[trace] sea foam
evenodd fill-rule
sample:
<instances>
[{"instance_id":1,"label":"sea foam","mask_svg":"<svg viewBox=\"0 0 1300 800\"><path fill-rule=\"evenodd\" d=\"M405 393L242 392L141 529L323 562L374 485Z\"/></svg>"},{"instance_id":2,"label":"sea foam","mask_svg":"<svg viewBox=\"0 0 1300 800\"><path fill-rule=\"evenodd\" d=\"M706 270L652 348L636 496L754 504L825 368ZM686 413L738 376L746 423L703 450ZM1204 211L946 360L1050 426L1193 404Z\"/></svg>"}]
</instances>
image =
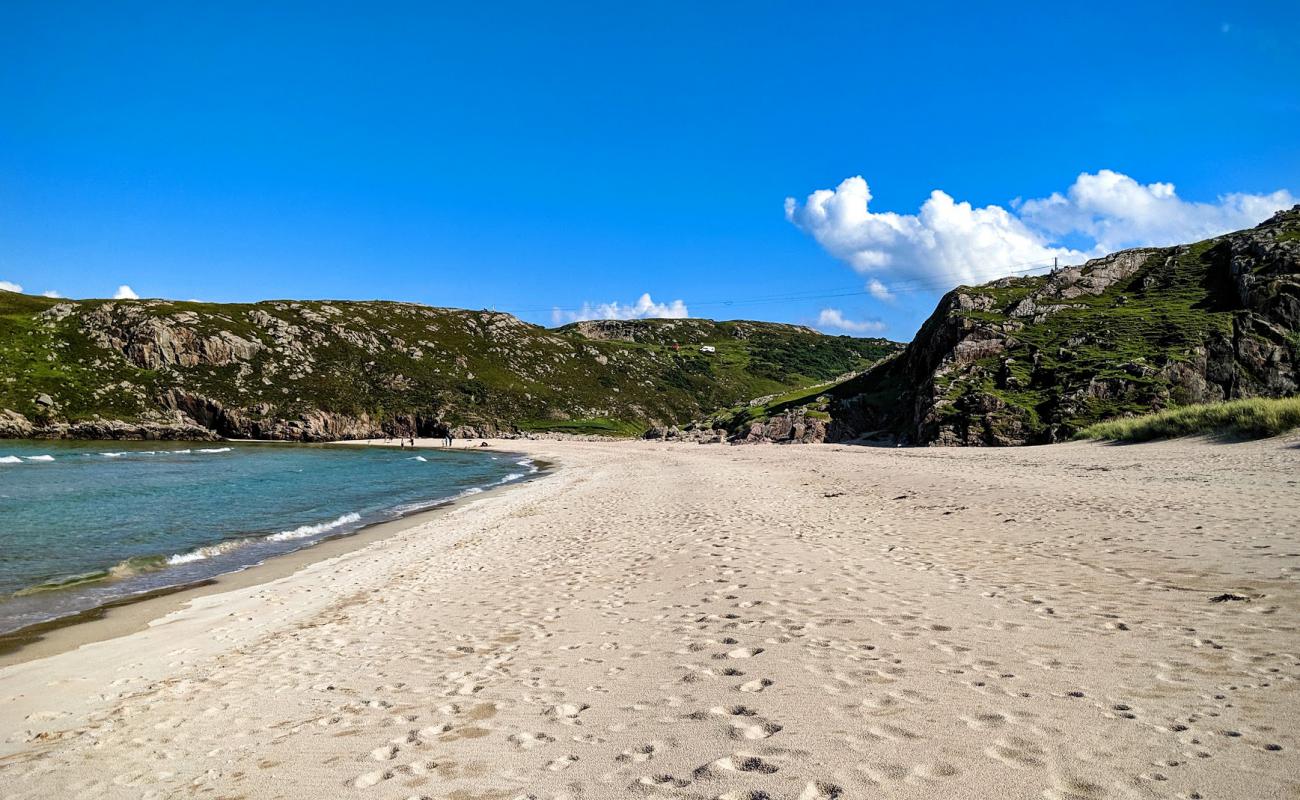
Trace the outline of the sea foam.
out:
<instances>
[{"instance_id":1,"label":"sea foam","mask_svg":"<svg viewBox=\"0 0 1300 800\"><path fill-rule=\"evenodd\" d=\"M24 458L30 462L52 462L55 460L54 456L46 454L41 454L43 455L28 456Z\"/></svg>"},{"instance_id":2,"label":"sea foam","mask_svg":"<svg viewBox=\"0 0 1300 800\"><path fill-rule=\"evenodd\" d=\"M249 540L239 539L233 539L213 545L198 548L189 552L173 555L167 559L167 564L173 566L191 563L221 555L247 545Z\"/></svg>"},{"instance_id":3,"label":"sea foam","mask_svg":"<svg viewBox=\"0 0 1300 800\"><path fill-rule=\"evenodd\" d=\"M283 542L315 536L361 520L360 515L352 511L329 522L301 526L297 528L261 537L264 542ZM197 548L188 552L171 555L166 561L167 564L173 566L187 564L219 556L254 543L257 539L244 538L229 540L212 545Z\"/></svg>"},{"instance_id":4,"label":"sea foam","mask_svg":"<svg viewBox=\"0 0 1300 800\"><path fill-rule=\"evenodd\" d=\"M277 542L305 538L323 533L350 524L359 522L361 518L358 513L353 512L345 514L330 522L311 525L304 525L294 529L273 534L265 537L267 541Z\"/></svg>"}]
</instances>

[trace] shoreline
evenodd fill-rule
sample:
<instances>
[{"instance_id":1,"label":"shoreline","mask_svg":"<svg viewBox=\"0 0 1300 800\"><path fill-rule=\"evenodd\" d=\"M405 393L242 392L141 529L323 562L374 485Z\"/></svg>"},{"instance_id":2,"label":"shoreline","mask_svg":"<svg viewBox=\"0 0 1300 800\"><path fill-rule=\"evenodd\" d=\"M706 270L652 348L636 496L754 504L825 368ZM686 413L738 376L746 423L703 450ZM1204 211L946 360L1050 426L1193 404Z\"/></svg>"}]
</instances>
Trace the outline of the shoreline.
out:
<instances>
[{"instance_id":1,"label":"shoreline","mask_svg":"<svg viewBox=\"0 0 1300 800\"><path fill-rule=\"evenodd\" d=\"M277 579L202 597L134 633L0 670L0 780L19 800L78 795L130 800L144 796L341 797L771 797L816 799L887 796L913 800L935 797L1282 797L1300 792L1296 648L1299 616L1300 437L1237 444L1179 441L1121 447L1080 443L1014 450L861 448L837 446L717 448L657 443L530 442L511 448L560 465L548 478L441 510L435 520Z\"/></svg>"},{"instance_id":2,"label":"shoreline","mask_svg":"<svg viewBox=\"0 0 1300 800\"><path fill-rule=\"evenodd\" d=\"M349 532L325 537L302 548L275 555L244 568L218 574L201 580L158 588L112 600L85 610L28 625L0 635L0 669L77 649L84 645L118 638L145 629L151 623L185 607L196 599L269 582L292 575L305 567L362 549L373 543L436 520L459 503L491 497L511 488L521 486L550 475L555 466L553 462L534 459L535 471L509 482L480 487L481 491L448 498L426 508L402 514L396 518L374 522ZM388 443L378 439L316 443L321 445L356 444L393 447ZM495 455L528 457L526 453L490 447L482 449ZM255 443L282 443L259 440Z\"/></svg>"}]
</instances>

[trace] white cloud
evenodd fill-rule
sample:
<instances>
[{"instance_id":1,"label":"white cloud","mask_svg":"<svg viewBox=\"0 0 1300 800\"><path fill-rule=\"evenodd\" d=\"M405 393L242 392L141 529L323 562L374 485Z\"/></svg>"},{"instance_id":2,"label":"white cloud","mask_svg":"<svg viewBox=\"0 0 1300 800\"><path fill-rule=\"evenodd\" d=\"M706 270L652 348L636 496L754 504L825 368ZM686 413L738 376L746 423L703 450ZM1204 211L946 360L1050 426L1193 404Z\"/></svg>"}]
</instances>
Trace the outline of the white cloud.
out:
<instances>
[{"instance_id":1,"label":"white cloud","mask_svg":"<svg viewBox=\"0 0 1300 800\"><path fill-rule=\"evenodd\" d=\"M0 291L4 291L16 293L20 293L24 290L21 285L8 281L0 280Z\"/></svg>"},{"instance_id":2,"label":"white cloud","mask_svg":"<svg viewBox=\"0 0 1300 800\"><path fill-rule=\"evenodd\" d=\"M1163 246L1206 239L1223 233L1256 225L1277 211L1295 205L1299 200L1284 189L1265 195L1234 193L1221 195L1215 203L1188 202L1178 197L1173 183L1140 184L1128 176L1109 170L1102 170L1095 174L1082 173L1064 196L1057 192L1044 199L1024 201L1018 208L1021 219L1051 236L1082 234L1096 243L1096 251L1104 253L1133 246Z\"/></svg>"},{"instance_id":3,"label":"white cloud","mask_svg":"<svg viewBox=\"0 0 1300 800\"><path fill-rule=\"evenodd\" d=\"M59 299L63 297L59 292L52 290L48 290L41 293L43 297L55 299Z\"/></svg>"},{"instance_id":4,"label":"white cloud","mask_svg":"<svg viewBox=\"0 0 1300 800\"><path fill-rule=\"evenodd\" d=\"M553 323L558 325L576 321L600 319L683 318L690 316L684 301L679 299L666 303L655 303L649 293L644 293L634 304L622 304L614 302L596 304L584 303L581 309L576 311L554 308L552 314Z\"/></svg>"},{"instance_id":5,"label":"white cloud","mask_svg":"<svg viewBox=\"0 0 1300 800\"><path fill-rule=\"evenodd\" d=\"M1259 223L1277 210L1296 204L1297 198L1283 189L1267 195L1226 194L1213 203L1187 202L1178 197L1171 183L1144 184L1107 169L1094 174L1082 173L1064 194L1010 203L1011 209L993 204L979 209L935 189L916 214L870 211L872 195L862 176L847 178L835 190L815 190L801 206L793 197L785 200L786 219L816 239L826 251L871 279L867 290L877 297L899 291L949 288L960 283L978 283L1035 266L1050 266L1054 258L1071 264L1127 247L1167 245L1198 240Z\"/></svg>"},{"instance_id":6,"label":"white cloud","mask_svg":"<svg viewBox=\"0 0 1300 800\"><path fill-rule=\"evenodd\" d=\"M138 294L128 285L123 284L119 286L113 296L113 299L127 299L132 300L139 299Z\"/></svg>"},{"instance_id":7,"label":"white cloud","mask_svg":"<svg viewBox=\"0 0 1300 800\"><path fill-rule=\"evenodd\" d=\"M817 323L818 327L829 328L854 333L881 332L887 327L884 322L876 320L854 320L845 318L839 309L831 308L821 309Z\"/></svg>"}]
</instances>

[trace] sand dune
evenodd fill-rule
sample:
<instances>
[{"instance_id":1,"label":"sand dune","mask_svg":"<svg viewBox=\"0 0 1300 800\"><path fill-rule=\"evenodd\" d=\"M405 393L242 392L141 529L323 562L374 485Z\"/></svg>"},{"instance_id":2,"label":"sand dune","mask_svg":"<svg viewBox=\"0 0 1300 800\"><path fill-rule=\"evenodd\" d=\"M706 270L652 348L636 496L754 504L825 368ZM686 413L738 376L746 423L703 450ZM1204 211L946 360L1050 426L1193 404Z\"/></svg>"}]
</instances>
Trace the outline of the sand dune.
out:
<instances>
[{"instance_id":1,"label":"sand dune","mask_svg":"<svg viewBox=\"0 0 1300 800\"><path fill-rule=\"evenodd\" d=\"M1121 448L1086 444L1002 451L546 442L499 443L560 464L547 478L462 505L429 523L270 583L200 599L141 632L0 671L0 782L7 797L745 798L1275 798L1300 796L1300 592L1300 450L1295 440L1230 445L1186 441Z\"/></svg>"}]
</instances>

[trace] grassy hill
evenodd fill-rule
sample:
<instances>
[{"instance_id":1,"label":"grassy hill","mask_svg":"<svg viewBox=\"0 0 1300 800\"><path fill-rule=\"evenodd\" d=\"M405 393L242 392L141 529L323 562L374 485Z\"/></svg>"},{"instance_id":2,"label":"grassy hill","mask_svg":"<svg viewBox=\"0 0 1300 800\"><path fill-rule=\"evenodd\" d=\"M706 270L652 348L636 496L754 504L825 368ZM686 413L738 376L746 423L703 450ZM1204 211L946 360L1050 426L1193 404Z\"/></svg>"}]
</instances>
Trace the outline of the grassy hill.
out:
<instances>
[{"instance_id":1,"label":"grassy hill","mask_svg":"<svg viewBox=\"0 0 1300 800\"><path fill-rule=\"evenodd\" d=\"M1140 416L1119 418L1089 426L1075 434L1076 439L1106 440L1120 442L1139 442L1195 435L1241 438L1263 438L1282 435L1300 428L1300 397L1283 398L1251 398L1217 403L1188 405Z\"/></svg>"},{"instance_id":2,"label":"grassy hill","mask_svg":"<svg viewBox=\"0 0 1300 800\"><path fill-rule=\"evenodd\" d=\"M215 304L169 301L67 301L0 292L0 432L12 435L42 434L184 436L209 431L233 437L313 439L460 428L462 433L520 429L635 435L650 425L678 423L756 395L784 392L864 367L900 346L885 341L825 336L806 328L769 323L662 320L580 323L554 330L532 325L507 314L375 301L269 301L251 304Z\"/></svg>"},{"instance_id":3,"label":"grassy hill","mask_svg":"<svg viewBox=\"0 0 1300 800\"><path fill-rule=\"evenodd\" d=\"M1007 445L1059 441L1098 421L1191 404L1252 397L1283 397L1300 390L1300 209L1282 212L1255 228L1188 245L1125 251L1042 276L1005 279L949 292L906 350L836 390L831 435L842 440L874 432L921 444Z\"/></svg>"}]
</instances>

